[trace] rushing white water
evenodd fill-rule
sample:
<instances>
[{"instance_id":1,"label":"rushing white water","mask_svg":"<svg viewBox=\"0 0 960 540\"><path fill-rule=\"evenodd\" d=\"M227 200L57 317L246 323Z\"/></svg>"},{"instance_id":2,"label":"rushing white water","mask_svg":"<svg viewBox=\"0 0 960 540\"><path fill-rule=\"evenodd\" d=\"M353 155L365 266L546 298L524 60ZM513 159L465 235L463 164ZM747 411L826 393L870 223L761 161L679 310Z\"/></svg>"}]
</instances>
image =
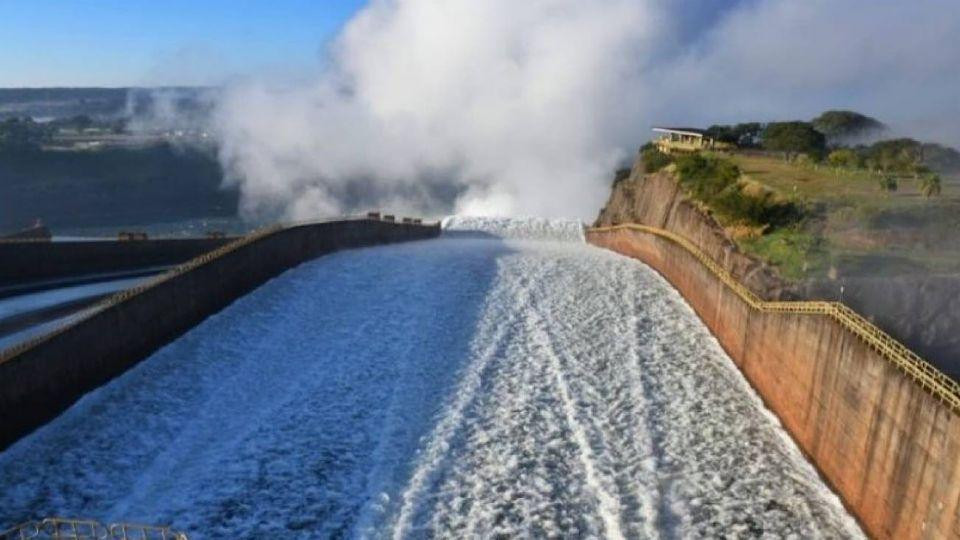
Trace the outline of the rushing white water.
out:
<instances>
[{"instance_id":1,"label":"rushing white water","mask_svg":"<svg viewBox=\"0 0 960 540\"><path fill-rule=\"evenodd\" d=\"M551 219L543 218L493 218L466 216L448 216L442 220L441 225L444 233L475 233L474 237L480 235L503 239L526 240L541 240L582 242L584 238L584 227L581 221L573 220Z\"/></svg>"},{"instance_id":2,"label":"rushing white water","mask_svg":"<svg viewBox=\"0 0 960 540\"><path fill-rule=\"evenodd\" d=\"M576 242L474 239L451 234L468 226L517 237L525 228L542 238L543 224L446 220L448 234L438 240L342 252L294 268L212 317L121 377L85 397L62 416L0 454L0 523L49 514L170 523L191 532L191 538L456 537L527 536L666 538L748 536L813 538L860 537L861 533L687 305L658 274L635 261ZM552 238L570 238L561 224Z\"/></svg>"}]
</instances>

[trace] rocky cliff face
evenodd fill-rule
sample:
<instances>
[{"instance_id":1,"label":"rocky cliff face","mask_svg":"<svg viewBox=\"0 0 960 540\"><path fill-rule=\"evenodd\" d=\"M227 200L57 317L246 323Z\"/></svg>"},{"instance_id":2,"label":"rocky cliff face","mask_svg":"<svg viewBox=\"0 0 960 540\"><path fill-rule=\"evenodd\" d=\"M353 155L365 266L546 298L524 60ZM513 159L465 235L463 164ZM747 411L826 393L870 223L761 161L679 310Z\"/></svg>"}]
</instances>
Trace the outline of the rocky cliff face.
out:
<instances>
[{"instance_id":1,"label":"rocky cliff face","mask_svg":"<svg viewBox=\"0 0 960 540\"><path fill-rule=\"evenodd\" d=\"M842 301L945 372L960 379L960 312L955 307L960 304L960 276L915 275L896 277L851 276L833 280L819 280L803 283L791 283L779 277L775 268L740 251L724 230L709 213L685 196L672 174L665 171L645 175L639 158L627 177L615 183L608 201L595 222L596 226L636 223L658 227L685 236L722 265L757 295L767 300L841 300L839 289L844 286Z\"/></svg>"},{"instance_id":2,"label":"rocky cliff face","mask_svg":"<svg viewBox=\"0 0 960 540\"><path fill-rule=\"evenodd\" d=\"M628 177L616 183L606 204L595 222L596 227L625 223L636 223L658 227L685 236L722 265L757 295L767 300L784 300L797 298L793 287L778 277L774 268L741 252L717 221L683 193L673 175L666 171L650 174L644 174L642 163L637 158Z\"/></svg>"}]
</instances>

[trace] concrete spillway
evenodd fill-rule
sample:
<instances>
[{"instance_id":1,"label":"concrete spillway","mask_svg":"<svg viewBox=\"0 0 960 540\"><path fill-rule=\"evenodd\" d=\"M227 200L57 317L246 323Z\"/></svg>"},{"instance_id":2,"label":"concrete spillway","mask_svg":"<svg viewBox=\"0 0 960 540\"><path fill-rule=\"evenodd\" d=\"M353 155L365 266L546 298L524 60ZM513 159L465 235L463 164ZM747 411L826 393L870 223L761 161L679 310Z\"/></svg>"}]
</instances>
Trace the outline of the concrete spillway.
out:
<instances>
[{"instance_id":1,"label":"concrete spillway","mask_svg":"<svg viewBox=\"0 0 960 540\"><path fill-rule=\"evenodd\" d=\"M488 537L494 535L640 537L740 536L855 537L862 534L686 304L660 276L639 263L577 242L569 226L557 228L567 241L498 240L456 237L338 253L301 265L247 295L107 385L87 395L64 414L0 454L0 524L43 515L82 515L98 519L172 523L195 538L372 536L377 537ZM496 228L497 233L523 237L522 225ZM483 222L458 222L451 226L491 229ZM550 228L539 224L538 235L549 236Z\"/></svg>"}]
</instances>

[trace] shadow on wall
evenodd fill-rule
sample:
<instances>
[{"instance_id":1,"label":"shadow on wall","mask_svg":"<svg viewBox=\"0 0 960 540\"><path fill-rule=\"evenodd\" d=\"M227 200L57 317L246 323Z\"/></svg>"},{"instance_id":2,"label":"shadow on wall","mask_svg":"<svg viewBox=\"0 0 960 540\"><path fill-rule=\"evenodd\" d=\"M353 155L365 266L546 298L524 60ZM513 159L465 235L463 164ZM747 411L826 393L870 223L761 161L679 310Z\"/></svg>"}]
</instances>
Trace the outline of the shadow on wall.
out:
<instances>
[{"instance_id":1,"label":"shadow on wall","mask_svg":"<svg viewBox=\"0 0 960 540\"><path fill-rule=\"evenodd\" d=\"M278 537L288 533L283 512L309 505L311 523L348 531L356 518L354 504L368 495L358 478L375 473L385 492L409 475L418 440L428 434L433 417L462 368L497 271L498 259L511 252L504 242L450 237L375 248L344 251L306 262L281 274L207 319L118 378L92 392L53 421L0 453L0 526L51 513L167 523L189 532L236 537Z\"/></svg>"},{"instance_id":2,"label":"shadow on wall","mask_svg":"<svg viewBox=\"0 0 960 540\"><path fill-rule=\"evenodd\" d=\"M886 331L922 357L956 380L960 380L960 310L955 309L960 303L960 275L913 276L883 277L860 277L842 278L836 281L815 282L807 286L806 297L830 300L841 300L840 286L843 286L842 301Z\"/></svg>"}]
</instances>

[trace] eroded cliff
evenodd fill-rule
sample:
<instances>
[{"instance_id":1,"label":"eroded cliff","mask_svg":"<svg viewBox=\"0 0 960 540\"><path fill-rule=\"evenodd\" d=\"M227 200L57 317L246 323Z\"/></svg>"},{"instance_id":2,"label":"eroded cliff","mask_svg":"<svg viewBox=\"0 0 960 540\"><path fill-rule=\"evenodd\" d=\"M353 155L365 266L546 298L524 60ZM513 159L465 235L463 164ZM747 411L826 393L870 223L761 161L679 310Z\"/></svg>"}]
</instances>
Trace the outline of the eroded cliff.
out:
<instances>
[{"instance_id":1,"label":"eroded cliff","mask_svg":"<svg viewBox=\"0 0 960 540\"><path fill-rule=\"evenodd\" d=\"M776 268L743 252L706 208L684 194L673 174L667 170L645 175L642 162L638 159L627 176L615 182L608 200L595 222L596 226L635 223L659 227L686 237L717 261L757 295L767 300L838 300L844 302L955 379L960 378L960 314L953 308L960 299L960 276L919 274L899 275L871 275L862 271L855 273L842 272L835 279L817 278L796 282L780 278Z\"/></svg>"},{"instance_id":2,"label":"eroded cliff","mask_svg":"<svg viewBox=\"0 0 960 540\"><path fill-rule=\"evenodd\" d=\"M706 210L684 194L674 176L666 170L650 174L644 174L642 161L638 159L634 164L628 176L614 184L610 197L595 222L595 226L601 226L625 223L636 223L658 227L681 235L692 241L760 297L769 300L782 300L797 298L793 287L777 275L775 268L742 252L726 233L722 226Z\"/></svg>"}]
</instances>

